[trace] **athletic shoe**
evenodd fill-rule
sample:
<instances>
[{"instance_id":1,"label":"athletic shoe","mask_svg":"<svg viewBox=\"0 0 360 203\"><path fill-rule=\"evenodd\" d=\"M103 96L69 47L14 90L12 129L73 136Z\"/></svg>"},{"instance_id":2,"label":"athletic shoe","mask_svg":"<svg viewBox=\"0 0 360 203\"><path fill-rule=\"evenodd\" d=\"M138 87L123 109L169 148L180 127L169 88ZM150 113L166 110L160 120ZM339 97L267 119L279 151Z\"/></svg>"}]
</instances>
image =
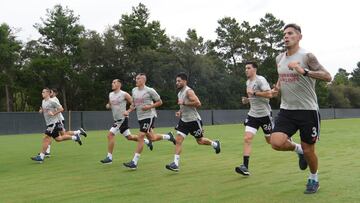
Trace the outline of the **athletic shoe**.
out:
<instances>
[{"instance_id":1,"label":"athletic shoe","mask_svg":"<svg viewBox=\"0 0 360 203\"><path fill-rule=\"evenodd\" d=\"M82 128L78 129L80 130L80 134L84 136L85 137L87 137L87 135L86 131Z\"/></svg>"},{"instance_id":2,"label":"athletic shoe","mask_svg":"<svg viewBox=\"0 0 360 203\"><path fill-rule=\"evenodd\" d=\"M176 145L176 141L172 133L173 132L168 132L170 133L167 133L170 137L169 141L173 142L174 145Z\"/></svg>"},{"instance_id":3,"label":"athletic shoe","mask_svg":"<svg viewBox=\"0 0 360 203\"><path fill-rule=\"evenodd\" d=\"M244 165L240 165L240 166L235 168L235 170L236 172L245 176L249 176L250 174L250 172L249 172L247 167Z\"/></svg>"},{"instance_id":4,"label":"athletic shoe","mask_svg":"<svg viewBox=\"0 0 360 203\"><path fill-rule=\"evenodd\" d=\"M124 166L133 170L136 170L137 169L137 165L132 161L131 161L127 163L123 163Z\"/></svg>"},{"instance_id":5,"label":"athletic shoe","mask_svg":"<svg viewBox=\"0 0 360 203\"><path fill-rule=\"evenodd\" d=\"M73 135L77 137L76 138L75 142L78 142L80 146L81 144L82 146L82 142L81 139L79 135Z\"/></svg>"},{"instance_id":6,"label":"athletic shoe","mask_svg":"<svg viewBox=\"0 0 360 203\"><path fill-rule=\"evenodd\" d=\"M308 165L306 160L305 159L303 154L298 154L299 162L299 167L301 170L305 170L306 169Z\"/></svg>"},{"instance_id":7,"label":"athletic shoe","mask_svg":"<svg viewBox=\"0 0 360 203\"><path fill-rule=\"evenodd\" d=\"M99 161L102 163L105 164L112 164L112 158L111 160L108 156L104 159Z\"/></svg>"},{"instance_id":8,"label":"athletic shoe","mask_svg":"<svg viewBox=\"0 0 360 203\"><path fill-rule=\"evenodd\" d=\"M217 155L218 154L219 154L221 150L221 145L219 140L214 141L217 143L217 147L214 148Z\"/></svg>"},{"instance_id":9,"label":"athletic shoe","mask_svg":"<svg viewBox=\"0 0 360 203\"><path fill-rule=\"evenodd\" d=\"M45 153L45 158L50 158L51 156L51 154L46 152Z\"/></svg>"},{"instance_id":10,"label":"athletic shoe","mask_svg":"<svg viewBox=\"0 0 360 203\"><path fill-rule=\"evenodd\" d=\"M316 181L311 179L308 179L308 182L306 186L306 191L305 189L304 194L312 194L317 192L320 187L319 184L320 183Z\"/></svg>"},{"instance_id":11,"label":"athletic shoe","mask_svg":"<svg viewBox=\"0 0 360 203\"><path fill-rule=\"evenodd\" d=\"M166 169L177 172L179 171L179 167L174 163L176 162L173 162L165 166Z\"/></svg>"},{"instance_id":12,"label":"athletic shoe","mask_svg":"<svg viewBox=\"0 0 360 203\"><path fill-rule=\"evenodd\" d=\"M148 145L147 143L148 148L152 151L153 149L153 145L151 140L150 139Z\"/></svg>"},{"instance_id":13,"label":"athletic shoe","mask_svg":"<svg viewBox=\"0 0 360 203\"><path fill-rule=\"evenodd\" d=\"M45 154L45 158L50 158L51 156L51 154L46 152L45 152L44 156ZM40 155L40 153L37 154Z\"/></svg>"},{"instance_id":14,"label":"athletic shoe","mask_svg":"<svg viewBox=\"0 0 360 203\"><path fill-rule=\"evenodd\" d=\"M42 159L40 155L38 155L34 157L31 157L31 160L36 161L39 163L41 163L45 160L43 159Z\"/></svg>"}]
</instances>

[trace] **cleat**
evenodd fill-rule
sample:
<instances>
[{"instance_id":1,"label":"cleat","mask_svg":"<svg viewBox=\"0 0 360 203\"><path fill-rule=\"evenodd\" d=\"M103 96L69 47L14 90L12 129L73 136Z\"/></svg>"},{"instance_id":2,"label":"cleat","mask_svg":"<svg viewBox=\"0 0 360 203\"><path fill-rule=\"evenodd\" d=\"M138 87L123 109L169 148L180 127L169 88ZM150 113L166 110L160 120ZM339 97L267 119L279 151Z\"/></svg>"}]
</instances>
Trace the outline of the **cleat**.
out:
<instances>
[{"instance_id":1,"label":"cleat","mask_svg":"<svg viewBox=\"0 0 360 203\"><path fill-rule=\"evenodd\" d=\"M106 159L100 160L101 163L106 164L112 164L112 159L111 159L108 157L104 158Z\"/></svg>"},{"instance_id":2,"label":"cleat","mask_svg":"<svg viewBox=\"0 0 360 203\"><path fill-rule=\"evenodd\" d=\"M170 133L167 133L170 137L169 141L173 142L174 145L176 145L176 141L172 133L173 132L168 132Z\"/></svg>"},{"instance_id":3,"label":"cleat","mask_svg":"<svg viewBox=\"0 0 360 203\"><path fill-rule=\"evenodd\" d=\"M51 156L51 154L46 152L45 153L45 158L50 158Z\"/></svg>"},{"instance_id":4,"label":"cleat","mask_svg":"<svg viewBox=\"0 0 360 203\"><path fill-rule=\"evenodd\" d=\"M221 144L219 140L214 141L217 143L217 147L213 148L215 149L215 153L218 154L220 153L221 149Z\"/></svg>"},{"instance_id":5,"label":"cleat","mask_svg":"<svg viewBox=\"0 0 360 203\"><path fill-rule=\"evenodd\" d=\"M81 145L82 145L82 143L81 139L79 135L75 135L76 137L75 143L76 142L80 143L78 144Z\"/></svg>"},{"instance_id":6,"label":"cleat","mask_svg":"<svg viewBox=\"0 0 360 203\"><path fill-rule=\"evenodd\" d=\"M45 158L50 158L51 156L51 154L46 152L45 152L44 156L45 154ZM40 155L40 153L37 154Z\"/></svg>"},{"instance_id":7,"label":"cleat","mask_svg":"<svg viewBox=\"0 0 360 203\"><path fill-rule=\"evenodd\" d=\"M152 151L153 149L153 145L151 140L150 139L148 145L147 143L148 148Z\"/></svg>"},{"instance_id":8,"label":"cleat","mask_svg":"<svg viewBox=\"0 0 360 203\"><path fill-rule=\"evenodd\" d=\"M43 163L44 159L41 158L40 155L38 155L34 157L31 157L31 160L36 161L39 163Z\"/></svg>"},{"instance_id":9,"label":"cleat","mask_svg":"<svg viewBox=\"0 0 360 203\"><path fill-rule=\"evenodd\" d=\"M245 176L249 176L250 174L250 172L249 172L247 167L244 165L240 165L240 166L235 168L235 170L236 172Z\"/></svg>"},{"instance_id":10,"label":"cleat","mask_svg":"<svg viewBox=\"0 0 360 203\"><path fill-rule=\"evenodd\" d=\"M131 161L127 163L123 163L124 166L133 170L136 170L137 169L137 165L132 161Z\"/></svg>"},{"instance_id":11,"label":"cleat","mask_svg":"<svg viewBox=\"0 0 360 203\"><path fill-rule=\"evenodd\" d=\"M298 154L299 160L299 167L301 170L305 170L306 169L308 165L306 160L305 159L303 154Z\"/></svg>"},{"instance_id":12,"label":"cleat","mask_svg":"<svg viewBox=\"0 0 360 203\"><path fill-rule=\"evenodd\" d=\"M78 129L80 130L80 135L84 135L82 136L87 137L87 135L86 131L82 128Z\"/></svg>"},{"instance_id":13,"label":"cleat","mask_svg":"<svg viewBox=\"0 0 360 203\"><path fill-rule=\"evenodd\" d=\"M165 166L165 168L172 171L179 172L179 167L174 163L176 162L173 162Z\"/></svg>"},{"instance_id":14,"label":"cleat","mask_svg":"<svg viewBox=\"0 0 360 203\"><path fill-rule=\"evenodd\" d=\"M316 181L311 179L308 179L308 182L306 186L306 191L305 189L304 194L311 194L315 193L319 190L320 186L319 187L319 182Z\"/></svg>"}]
</instances>

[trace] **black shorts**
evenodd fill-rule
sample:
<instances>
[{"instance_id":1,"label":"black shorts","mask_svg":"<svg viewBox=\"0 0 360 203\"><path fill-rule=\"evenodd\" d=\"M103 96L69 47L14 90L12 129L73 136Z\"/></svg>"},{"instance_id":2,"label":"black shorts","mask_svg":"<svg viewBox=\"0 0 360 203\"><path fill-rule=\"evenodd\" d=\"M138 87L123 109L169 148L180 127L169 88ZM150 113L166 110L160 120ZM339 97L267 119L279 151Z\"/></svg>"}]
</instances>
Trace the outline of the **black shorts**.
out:
<instances>
[{"instance_id":1,"label":"black shorts","mask_svg":"<svg viewBox=\"0 0 360 203\"><path fill-rule=\"evenodd\" d=\"M61 120L59 123L59 128L61 126L62 127L62 131L66 131L65 126L65 120Z\"/></svg>"},{"instance_id":2,"label":"black shorts","mask_svg":"<svg viewBox=\"0 0 360 203\"><path fill-rule=\"evenodd\" d=\"M185 134L183 135L188 135L189 133L193 136L198 139L199 138L203 137L203 129L202 127L203 125L201 120L193 121L189 122L185 122L180 119L177 126L174 128L181 133Z\"/></svg>"},{"instance_id":3,"label":"black shorts","mask_svg":"<svg viewBox=\"0 0 360 203\"><path fill-rule=\"evenodd\" d=\"M115 121L114 122L110 130L114 135L116 135L118 131L119 132L122 134L127 130L129 129L128 121L128 117L126 117L122 120L123 119Z\"/></svg>"},{"instance_id":4,"label":"black shorts","mask_svg":"<svg viewBox=\"0 0 360 203\"><path fill-rule=\"evenodd\" d=\"M249 114L244 123L245 126L248 126L256 129L257 131L259 127L261 127L265 135L267 135L271 134L272 127L273 125L272 121L272 117L270 115L268 116L256 118L251 116Z\"/></svg>"},{"instance_id":5,"label":"black shorts","mask_svg":"<svg viewBox=\"0 0 360 203\"><path fill-rule=\"evenodd\" d=\"M63 126L61 122L57 122L59 123L52 124L47 126L47 128L44 133L45 134L48 136L55 138L58 137L60 132L63 131Z\"/></svg>"},{"instance_id":6,"label":"black shorts","mask_svg":"<svg viewBox=\"0 0 360 203\"><path fill-rule=\"evenodd\" d=\"M140 131L146 133L150 132L150 130L154 128L154 125L155 117L151 118L149 118L141 120L138 121L140 126Z\"/></svg>"},{"instance_id":7,"label":"black shorts","mask_svg":"<svg viewBox=\"0 0 360 203\"><path fill-rule=\"evenodd\" d=\"M290 137L295 134L298 129L300 131L300 135L301 141L310 144L315 144L320 135L320 115L318 111L314 110L289 110L281 109L275 120L275 124L272 132L282 132L286 134Z\"/></svg>"}]
</instances>

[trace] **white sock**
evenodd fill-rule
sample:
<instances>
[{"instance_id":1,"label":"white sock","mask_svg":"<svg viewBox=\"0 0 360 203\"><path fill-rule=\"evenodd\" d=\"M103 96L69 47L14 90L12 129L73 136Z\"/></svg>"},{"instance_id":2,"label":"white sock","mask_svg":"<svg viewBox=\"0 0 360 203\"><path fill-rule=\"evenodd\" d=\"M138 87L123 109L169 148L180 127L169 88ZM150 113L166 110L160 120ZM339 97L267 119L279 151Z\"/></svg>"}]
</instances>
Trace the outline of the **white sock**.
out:
<instances>
[{"instance_id":1,"label":"white sock","mask_svg":"<svg viewBox=\"0 0 360 203\"><path fill-rule=\"evenodd\" d=\"M147 146L149 144L149 140L146 138L144 138L144 142Z\"/></svg>"},{"instance_id":2,"label":"white sock","mask_svg":"<svg viewBox=\"0 0 360 203\"><path fill-rule=\"evenodd\" d=\"M211 144L212 147L215 148L218 146L217 142L212 141Z\"/></svg>"},{"instance_id":3,"label":"white sock","mask_svg":"<svg viewBox=\"0 0 360 203\"><path fill-rule=\"evenodd\" d=\"M108 152L107 157L112 160L112 155L113 154L109 153Z\"/></svg>"},{"instance_id":4,"label":"white sock","mask_svg":"<svg viewBox=\"0 0 360 203\"><path fill-rule=\"evenodd\" d=\"M180 155L175 154L174 157L174 162L178 167L179 165Z\"/></svg>"},{"instance_id":5,"label":"white sock","mask_svg":"<svg viewBox=\"0 0 360 203\"><path fill-rule=\"evenodd\" d=\"M74 134L72 137L71 135L72 140L74 140L74 142L77 138Z\"/></svg>"},{"instance_id":6,"label":"white sock","mask_svg":"<svg viewBox=\"0 0 360 203\"><path fill-rule=\"evenodd\" d=\"M80 134L80 130L78 130L74 131L75 136L76 135L79 135Z\"/></svg>"},{"instance_id":7,"label":"white sock","mask_svg":"<svg viewBox=\"0 0 360 203\"><path fill-rule=\"evenodd\" d=\"M139 153L135 153L132 161L133 161L136 166L140 157L140 154Z\"/></svg>"},{"instance_id":8,"label":"white sock","mask_svg":"<svg viewBox=\"0 0 360 203\"><path fill-rule=\"evenodd\" d=\"M50 153L51 145L49 144L47 148L46 153Z\"/></svg>"},{"instance_id":9,"label":"white sock","mask_svg":"<svg viewBox=\"0 0 360 203\"><path fill-rule=\"evenodd\" d=\"M43 160L45 156L45 154L41 152L39 155Z\"/></svg>"},{"instance_id":10,"label":"white sock","mask_svg":"<svg viewBox=\"0 0 360 203\"><path fill-rule=\"evenodd\" d=\"M303 154L303 151L300 144L294 143L295 144L295 148L294 151L299 154Z\"/></svg>"},{"instance_id":11,"label":"white sock","mask_svg":"<svg viewBox=\"0 0 360 203\"><path fill-rule=\"evenodd\" d=\"M170 140L170 136L167 134L163 134L165 135L161 135L163 136L163 140Z\"/></svg>"},{"instance_id":12,"label":"white sock","mask_svg":"<svg viewBox=\"0 0 360 203\"><path fill-rule=\"evenodd\" d=\"M314 180L317 182L318 182L318 173L317 172L314 174L310 173L309 178L309 179Z\"/></svg>"}]
</instances>

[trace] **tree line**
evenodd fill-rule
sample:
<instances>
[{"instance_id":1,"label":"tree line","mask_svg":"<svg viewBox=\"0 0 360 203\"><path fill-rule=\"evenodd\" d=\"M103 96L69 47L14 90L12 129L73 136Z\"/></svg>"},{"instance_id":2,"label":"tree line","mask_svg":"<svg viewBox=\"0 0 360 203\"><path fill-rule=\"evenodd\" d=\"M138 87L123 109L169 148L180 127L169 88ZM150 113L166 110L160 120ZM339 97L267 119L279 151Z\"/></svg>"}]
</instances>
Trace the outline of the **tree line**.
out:
<instances>
[{"instance_id":1,"label":"tree line","mask_svg":"<svg viewBox=\"0 0 360 203\"><path fill-rule=\"evenodd\" d=\"M215 31L217 35L216 40L206 40L197 34L196 29L187 29L187 36L184 40L174 37L167 36L159 21L149 21L150 13L146 6L141 3L132 8L132 13L122 15L117 24L110 26L102 33L87 29L79 23L79 17L69 8L58 5L46 10L46 16L33 25L41 35L40 39L23 42L16 38L16 34L6 23L0 24L0 111L37 111L41 101L41 88L46 87L58 88L59 98L65 110L103 110L108 98L112 79L117 78L123 81L123 90L130 92L134 85L134 78L136 74L142 72L148 75L148 84L159 92L164 102L162 109L173 109L177 108L176 100L175 77L178 72L186 72L189 77L189 85L196 91L202 102L204 109L225 109L248 108L240 103L241 97L245 95L246 76L244 70L244 63L249 60L256 61L259 65L258 74L265 76L271 85L277 82L277 76L275 58L283 49L282 35L282 29L285 23L270 13L261 18L258 24L252 25L246 21L239 22L234 18L228 16L218 20L218 26ZM341 67L331 83L320 82L316 83L319 105L324 108L333 107L360 107L360 61L352 73L348 73ZM273 108L278 108L280 100L275 98L270 101Z\"/></svg>"}]
</instances>

